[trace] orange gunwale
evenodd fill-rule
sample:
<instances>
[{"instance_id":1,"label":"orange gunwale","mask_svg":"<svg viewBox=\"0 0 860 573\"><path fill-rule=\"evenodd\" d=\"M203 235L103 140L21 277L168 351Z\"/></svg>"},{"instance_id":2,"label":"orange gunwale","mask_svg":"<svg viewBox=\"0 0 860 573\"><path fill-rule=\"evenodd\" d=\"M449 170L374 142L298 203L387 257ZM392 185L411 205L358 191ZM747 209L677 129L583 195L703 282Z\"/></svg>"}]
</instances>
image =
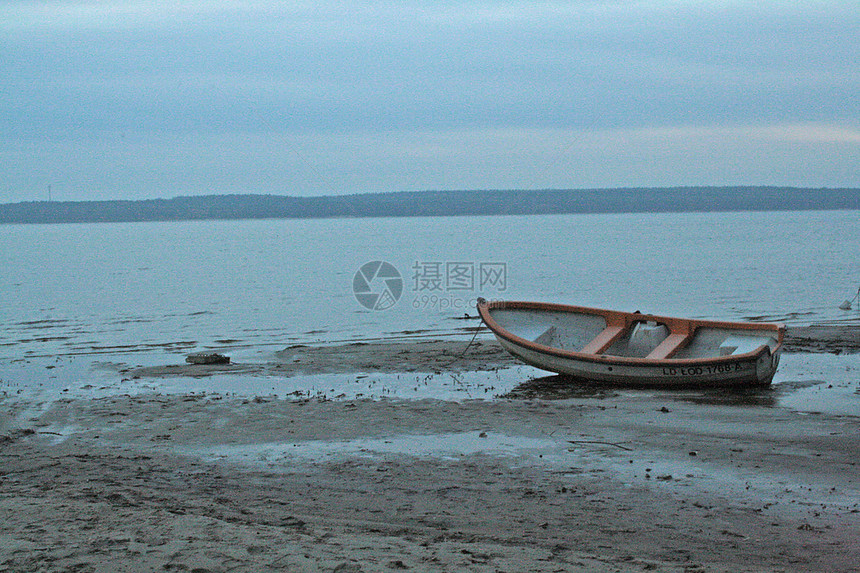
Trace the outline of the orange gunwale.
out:
<instances>
[{"instance_id":1,"label":"orange gunwale","mask_svg":"<svg viewBox=\"0 0 860 573\"><path fill-rule=\"evenodd\" d=\"M675 365L692 364L716 364L756 358L765 353L775 354L782 348L785 328L782 324L733 322L690 319L610 310L553 303L518 301L489 301L478 299L477 309L482 320L494 334L518 345L537 352L586 361L620 363L631 365L652 366L666 363ZM491 316L490 311L496 309L515 309L562 312L602 316L606 321L607 327L580 351L566 350L541 344L518 336L501 327ZM777 344L772 352L766 343L749 352L724 356L677 359L670 358L692 339L697 329L702 327L726 328L738 330L772 330L777 336ZM607 349L636 323L646 321L653 321L666 325L670 332L669 336L645 358L599 354Z\"/></svg>"}]
</instances>

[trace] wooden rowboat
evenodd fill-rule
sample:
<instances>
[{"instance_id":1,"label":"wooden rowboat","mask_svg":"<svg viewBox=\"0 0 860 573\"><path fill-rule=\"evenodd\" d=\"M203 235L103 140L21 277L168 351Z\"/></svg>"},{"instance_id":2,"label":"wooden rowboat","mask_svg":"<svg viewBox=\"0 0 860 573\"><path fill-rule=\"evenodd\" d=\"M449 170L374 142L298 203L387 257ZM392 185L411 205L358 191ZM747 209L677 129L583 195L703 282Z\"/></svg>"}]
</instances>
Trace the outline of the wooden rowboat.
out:
<instances>
[{"instance_id":1,"label":"wooden rowboat","mask_svg":"<svg viewBox=\"0 0 860 573\"><path fill-rule=\"evenodd\" d=\"M505 349L525 363L544 370L587 380L613 384L661 387L763 385L771 382L777 368L785 330L784 326L775 324L727 322L687 319L536 302L488 301L479 298L477 308L480 316Z\"/></svg>"}]
</instances>

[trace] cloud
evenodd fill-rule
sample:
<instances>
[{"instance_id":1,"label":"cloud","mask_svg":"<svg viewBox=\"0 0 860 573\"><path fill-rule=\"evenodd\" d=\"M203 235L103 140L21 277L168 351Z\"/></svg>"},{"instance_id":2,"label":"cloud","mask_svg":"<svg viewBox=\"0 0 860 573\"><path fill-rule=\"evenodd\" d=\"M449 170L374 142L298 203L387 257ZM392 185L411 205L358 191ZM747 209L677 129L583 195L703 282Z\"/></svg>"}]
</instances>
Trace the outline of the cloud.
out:
<instances>
[{"instance_id":1,"label":"cloud","mask_svg":"<svg viewBox=\"0 0 860 573\"><path fill-rule=\"evenodd\" d=\"M515 166L520 152L537 164L562 166L553 150L571 140L615 140L617 150L636 144L644 157L660 139L676 145L721 145L733 135L759 145L747 150L762 162L774 163L768 145L783 145L793 135L795 143L840 145L850 159L860 112L853 102L860 88L856 36L860 15L855 2L562 2L362 2L322 0L317 2L0 2L0 93L0 158L27 167L8 179L0 200L26 189L40 188L54 161L43 152L41 164L23 155L22 149L84 150L93 174L85 179L115 193L164 194L169 189L259 188L254 161L275 161L269 147L292 141L308 157L345 168L327 185L297 185L306 191L462 187L523 187L525 170L506 169L487 158L502 156ZM211 176L206 185L195 185L172 170L168 140L187 150L187 169L192 172L195 141L202 173L221 157L238 176ZM163 175L121 188L122 163L108 141L137 146L132 164L142 163ZM610 155L602 160L617 165L614 176L601 167L606 185L659 184L660 178L639 176ZM701 183L702 171L674 163L665 182ZM559 143L543 145L501 135L563 133ZM816 174L807 184L845 184L844 179ZM553 184L580 181L560 171L548 179ZM373 166L382 163L401 173L386 177ZM357 141L353 155L343 158L337 151ZM254 153L228 148L247 140ZM404 163L413 159L421 165L420 177ZM458 147L456 134L465 134L470 146ZM720 184L718 162L708 172ZM762 172L751 167L749 183Z\"/></svg>"}]
</instances>

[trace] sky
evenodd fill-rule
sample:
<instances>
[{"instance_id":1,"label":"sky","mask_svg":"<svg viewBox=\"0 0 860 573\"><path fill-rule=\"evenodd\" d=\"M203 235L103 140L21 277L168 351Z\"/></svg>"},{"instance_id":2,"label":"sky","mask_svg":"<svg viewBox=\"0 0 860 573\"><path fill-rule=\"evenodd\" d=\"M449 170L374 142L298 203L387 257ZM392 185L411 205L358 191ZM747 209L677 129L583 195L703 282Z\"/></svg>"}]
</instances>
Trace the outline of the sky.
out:
<instances>
[{"instance_id":1,"label":"sky","mask_svg":"<svg viewBox=\"0 0 860 573\"><path fill-rule=\"evenodd\" d=\"M860 187L860 2L846 1L481 1L357 0L229 1L0 1L0 201L138 199L224 193L264 193L307 196L372 192L463 189L521 189L719 185L769 185L815 187Z\"/></svg>"}]
</instances>

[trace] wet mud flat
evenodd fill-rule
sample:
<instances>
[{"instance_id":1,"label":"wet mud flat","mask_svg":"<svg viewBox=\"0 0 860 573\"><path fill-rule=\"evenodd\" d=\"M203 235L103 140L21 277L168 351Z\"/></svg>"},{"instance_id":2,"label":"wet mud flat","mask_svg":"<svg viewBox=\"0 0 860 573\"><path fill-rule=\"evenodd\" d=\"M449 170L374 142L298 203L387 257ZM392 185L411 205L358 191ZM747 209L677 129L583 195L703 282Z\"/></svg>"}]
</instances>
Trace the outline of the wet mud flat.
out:
<instances>
[{"instance_id":1,"label":"wet mud flat","mask_svg":"<svg viewBox=\"0 0 860 573\"><path fill-rule=\"evenodd\" d=\"M786 332L785 343L785 350L791 352L822 353L832 353L836 354L860 352L860 325L813 325L802 327L789 327Z\"/></svg>"},{"instance_id":2,"label":"wet mud flat","mask_svg":"<svg viewBox=\"0 0 860 573\"><path fill-rule=\"evenodd\" d=\"M812 416L760 408L713 406L619 394L601 399L439 401L371 400L349 401L147 395L59 401L41 413L5 427L0 442L0 565L7 571L453 571L850 571L860 559L860 484L858 480L858 419L850 417Z\"/></svg>"},{"instance_id":3,"label":"wet mud flat","mask_svg":"<svg viewBox=\"0 0 860 573\"><path fill-rule=\"evenodd\" d=\"M506 571L786 571L853 571L860 560L860 458L860 417L760 406L767 394L712 396L605 388L558 391L558 380L549 376L506 396L486 399L280 399L264 396L150 393L66 398L33 404L13 395L0 396L0 567L10 571ZM128 368L118 375L152 381L183 376L288 376L296 379L317 373L370 371L411 372L472 371L478 377L514 362L494 341L478 338L470 346L468 340L378 341L284 348L269 363ZM841 352L849 352L856 330L845 335ZM815 348L833 348L834 342L815 342Z\"/></svg>"}]
</instances>

